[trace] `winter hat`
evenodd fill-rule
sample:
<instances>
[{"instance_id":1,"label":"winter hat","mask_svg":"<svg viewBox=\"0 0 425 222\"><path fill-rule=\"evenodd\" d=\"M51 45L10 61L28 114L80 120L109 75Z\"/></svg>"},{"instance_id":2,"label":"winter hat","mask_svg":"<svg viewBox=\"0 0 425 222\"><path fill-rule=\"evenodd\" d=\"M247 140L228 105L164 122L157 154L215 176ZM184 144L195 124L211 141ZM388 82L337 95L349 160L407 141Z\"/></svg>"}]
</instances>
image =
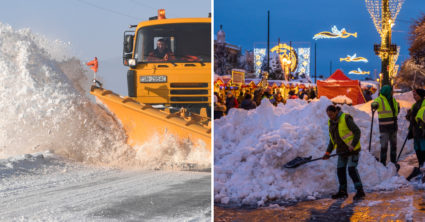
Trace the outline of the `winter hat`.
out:
<instances>
[{"instance_id":1,"label":"winter hat","mask_svg":"<svg viewBox=\"0 0 425 222\"><path fill-rule=\"evenodd\" d=\"M381 94L387 98L390 98L391 97L391 93L392 89L391 86L387 85L385 85L381 88L380 93Z\"/></svg>"},{"instance_id":2,"label":"winter hat","mask_svg":"<svg viewBox=\"0 0 425 222\"><path fill-rule=\"evenodd\" d=\"M424 98L425 96L425 89L416 89L415 92L422 98Z\"/></svg>"}]
</instances>

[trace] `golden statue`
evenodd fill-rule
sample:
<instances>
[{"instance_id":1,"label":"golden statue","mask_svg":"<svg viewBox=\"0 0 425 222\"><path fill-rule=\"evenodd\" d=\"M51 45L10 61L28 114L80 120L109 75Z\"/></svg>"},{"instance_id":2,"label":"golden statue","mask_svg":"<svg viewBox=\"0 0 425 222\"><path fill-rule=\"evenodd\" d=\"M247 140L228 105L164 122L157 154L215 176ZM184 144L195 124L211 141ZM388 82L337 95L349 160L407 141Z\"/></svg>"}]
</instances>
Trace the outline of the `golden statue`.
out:
<instances>
[{"instance_id":1,"label":"golden statue","mask_svg":"<svg viewBox=\"0 0 425 222\"><path fill-rule=\"evenodd\" d=\"M284 72L284 76L286 81L290 80L289 79L289 75L290 73L291 63L292 63L290 57L289 59L289 55L285 53L284 53L280 55L279 55L281 63L282 68Z\"/></svg>"}]
</instances>

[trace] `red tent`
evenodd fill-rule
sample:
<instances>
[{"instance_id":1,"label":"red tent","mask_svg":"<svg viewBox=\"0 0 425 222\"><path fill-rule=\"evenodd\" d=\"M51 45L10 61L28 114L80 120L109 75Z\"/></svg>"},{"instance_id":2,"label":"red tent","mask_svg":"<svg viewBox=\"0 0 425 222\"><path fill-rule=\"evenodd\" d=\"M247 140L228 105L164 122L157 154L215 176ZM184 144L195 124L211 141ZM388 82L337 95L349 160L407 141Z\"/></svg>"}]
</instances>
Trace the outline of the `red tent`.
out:
<instances>
[{"instance_id":1,"label":"red tent","mask_svg":"<svg viewBox=\"0 0 425 222\"><path fill-rule=\"evenodd\" d=\"M342 95L346 96L352 100L352 104L355 105L365 103L365 100L361 89L359 80L352 80L345 75L341 70L337 69L329 78L324 81L317 80L318 97L325 96L331 99L337 96Z\"/></svg>"}]
</instances>

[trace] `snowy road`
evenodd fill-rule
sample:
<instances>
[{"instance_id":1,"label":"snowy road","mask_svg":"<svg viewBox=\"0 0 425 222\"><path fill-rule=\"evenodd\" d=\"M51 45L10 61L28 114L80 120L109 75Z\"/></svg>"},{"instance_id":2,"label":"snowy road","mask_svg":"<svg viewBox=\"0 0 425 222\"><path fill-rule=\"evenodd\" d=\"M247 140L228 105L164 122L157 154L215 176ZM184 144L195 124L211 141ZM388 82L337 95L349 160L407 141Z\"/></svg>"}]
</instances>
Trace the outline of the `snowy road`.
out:
<instances>
[{"instance_id":1,"label":"snowy road","mask_svg":"<svg viewBox=\"0 0 425 222\"><path fill-rule=\"evenodd\" d=\"M354 202L352 200L354 193L350 194L348 198L344 200L335 200L328 198L318 200L298 202L294 205L284 206L280 206L276 204L267 207L255 209L234 209L215 206L214 211L214 221L220 222L235 221L298 221L321 221L325 222L334 221L425 221L425 192L422 190L418 190L412 187L407 187L402 189L394 191L367 193L365 200Z\"/></svg>"},{"instance_id":2,"label":"snowy road","mask_svg":"<svg viewBox=\"0 0 425 222\"><path fill-rule=\"evenodd\" d=\"M211 174L204 172L162 171L126 171L111 169L88 167L80 164L63 162L57 159L45 159L37 160L36 156L17 161L9 161L9 167L15 168L11 171L6 170L8 164L0 164L1 177L0 188L0 221L7 221L17 220L30 221L39 220L46 221L174 221L209 221L211 214L210 202Z\"/></svg>"}]
</instances>

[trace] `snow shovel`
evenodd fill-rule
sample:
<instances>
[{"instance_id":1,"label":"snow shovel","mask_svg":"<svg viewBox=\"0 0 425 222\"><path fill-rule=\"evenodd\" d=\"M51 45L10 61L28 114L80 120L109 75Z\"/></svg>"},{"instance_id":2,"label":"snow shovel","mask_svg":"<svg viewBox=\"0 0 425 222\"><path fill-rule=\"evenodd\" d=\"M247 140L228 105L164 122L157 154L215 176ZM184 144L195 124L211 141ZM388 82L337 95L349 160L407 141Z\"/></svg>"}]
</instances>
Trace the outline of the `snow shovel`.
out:
<instances>
[{"instance_id":1,"label":"snow shovel","mask_svg":"<svg viewBox=\"0 0 425 222\"><path fill-rule=\"evenodd\" d=\"M405 139L401 149L398 155L396 163L397 162L398 162L402 152L408 139L408 134Z\"/></svg>"},{"instance_id":2,"label":"snow shovel","mask_svg":"<svg viewBox=\"0 0 425 222\"><path fill-rule=\"evenodd\" d=\"M295 168L306 163L315 161L323 159L322 158L322 157L314 159L312 159L312 156L308 156L310 157L297 157L287 163L282 167L287 168ZM331 157L339 155L346 154L349 152L345 152L343 153L337 154L333 154L328 157Z\"/></svg>"},{"instance_id":3,"label":"snow shovel","mask_svg":"<svg viewBox=\"0 0 425 222\"><path fill-rule=\"evenodd\" d=\"M373 127L374 114L376 110L372 109L372 114L371 127L370 131L369 146L369 152L371 152L371 141L372 137Z\"/></svg>"},{"instance_id":4,"label":"snow shovel","mask_svg":"<svg viewBox=\"0 0 425 222\"><path fill-rule=\"evenodd\" d=\"M396 160L395 167L396 165L397 172L399 171L400 167L400 165L398 163L400 157L403 150L408 139L408 136L410 135L407 135L402 146L402 148L401 148Z\"/></svg>"}]
</instances>

